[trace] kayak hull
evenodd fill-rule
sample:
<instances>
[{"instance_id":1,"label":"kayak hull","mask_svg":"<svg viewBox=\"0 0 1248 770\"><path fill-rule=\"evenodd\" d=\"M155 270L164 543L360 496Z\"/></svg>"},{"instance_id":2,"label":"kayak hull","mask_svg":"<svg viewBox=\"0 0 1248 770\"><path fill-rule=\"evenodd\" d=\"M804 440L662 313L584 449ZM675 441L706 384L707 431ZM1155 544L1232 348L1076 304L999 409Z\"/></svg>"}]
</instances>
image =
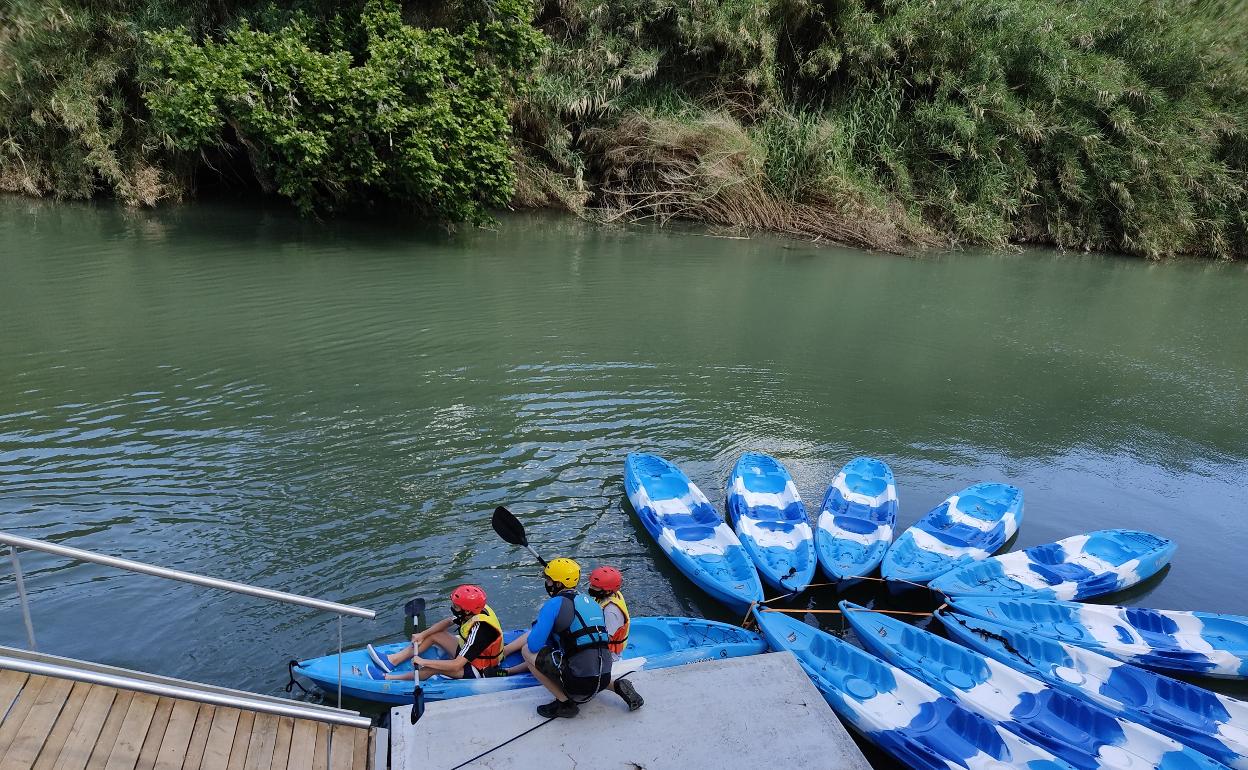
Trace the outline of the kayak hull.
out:
<instances>
[{"instance_id":1,"label":"kayak hull","mask_svg":"<svg viewBox=\"0 0 1248 770\"><path fill-rule=\"evenodd\" d=\"M859 457L848 462L837 474L824 496L815 534L815 546L819 565L831 581L848 583L868 575L878 567L893 540L898 504L894 475L886 462L875 458Z\"/></svg>"},{"instance_id":2,"label":"kayak hull","mask_svg":"<svg viewBox=\"0 0 1248 770\"><path fill-rule=\"evenodd\" d=\"M710 595L735 610L743 612L753 603L763 600L762 586L753 562L736 535L699 489L671 462L652 454L630 453L625 462L624 482L627 495L641 523L679 570Z\"/></svg>"},{"instance_id":3,"label":"kayak hull","mask_svg":"<svg viewBox=\"0 0 1248 770\"><path fill-rule=\"evenodd\" d=\"M700 619L672 617L635 617L631 619L629 641L621 660L612 669L617 676L629 671L660 669L701 661L723 659L759 654L767 650L765 641L758 635L733 625ZM412 703L414 684L411 680L376 680L366 675L370 660L363 648L343 652L343 693L362 700L402 705ZM467 680L435 676L422 683L425 700L441 700L527 688L540 685L530 673L509 676ZM328 695L336 694L338 685L338 655L332 654L298 663L293 670L309 679ZM401 642L375 646L383 654L391 654L408 646ZM503 662L504 667L518 664L523 661L519 653L514 653ZM520 636L523 630L505 631L504 639L509 642ZM430 658L443 657L436 648L427 653ZM409 662L395 669L401 672L412 670Z\"/></svg>"},{"instance_id":4,"label":"kayak hull","mask_svg":"<svg viewBox=\"0 0 1248 770\"><path fill-rule=\"evenodd\" d=\"M843 601L840 606L866 648L964 706L993 720L1021 738L1041 746L1082 770L1198 769L1219 770L1222 765L1167 736L994 659L903 622Z\"/></svg>"},{"instance_id":5,"label":"kayak hull","mask_svg":"<svg viewBox=\"0 0 1248 770\"><path fill-rule=\"evenodd\" d=\"M923 770L946 770L953 768L1017 767L1032 770L1065 770L1071 767L1044 749L1015 736L989 720L960 706L910 675L841 640L782 613L755 611L754 616L772 650L792 652L834 711L861 734L908 767Z\"/></svg>"},{"instance_id":6,"label":"kayak hull","mask_svg":"<svg viewBox=\"0 0 1248 770\"><path fill-rule=\"evenodd\" d=\"M726 491L727 509L742 546L750 556L763 581L784 594L803 591L813 580L816 565L814 535L808 519L805 506L787 469L777 460L762 453L745 453L738 461L729 479Z\"/></svg>"},{"instance_id":7,"label":"kayak hull","mask_svg":"<svg viewBox=\"0 0 1248 770\"><path fill-rule=\"evenodd\" d=\"M1024 504L1022 491L1011 485L994 482L982 482L968 487L949 497L899 536L886 553L881 566L881 577L902 587L912 584L923 585L952 570L986 559L1006 544L1017 532L1023 518Z\"/></svg>"},{"instance_id":8,"label":"kayak hull","mask_svg":"<svg viewBox=\"0 0 1248 770\"><path fill-rule=\"evenodd\" d=\"M1155 729L1236 770L1248 770L1248 703L1142 669L1088 650L994 622L940 610L936 615L951 638L1003 663L1098 704L1123 717Z\"/></svg>"},{"instance_id":9,"label":"kayak hull","mask_svg":"<svg viewBox=\"0 0 1248 770\"><path fill-rule=\"evenodd\" d=\"M1097 605L1039 599L961 596L950 602L959 613L1016 627L1147 668L1221 678L1237 679L1248 678L1248 617L1224 614Z\"/></svg>"},{"instance_id":10,"label":"kayak hull","mask_svg":"<svg viewBox=\"0 0 1248 770\"><path fill-rule=\"evenodd\" d=\"M930 583L930 587L949 596L987 596L1026 597L1068 600L1085 599L1130 587L1154 575L1169 563L1177 546L1173 541L1147 532L1121 529L1107 529L1069 537L1055 542L1001 555L943 575Z\"/></svg>"}]
</instances>

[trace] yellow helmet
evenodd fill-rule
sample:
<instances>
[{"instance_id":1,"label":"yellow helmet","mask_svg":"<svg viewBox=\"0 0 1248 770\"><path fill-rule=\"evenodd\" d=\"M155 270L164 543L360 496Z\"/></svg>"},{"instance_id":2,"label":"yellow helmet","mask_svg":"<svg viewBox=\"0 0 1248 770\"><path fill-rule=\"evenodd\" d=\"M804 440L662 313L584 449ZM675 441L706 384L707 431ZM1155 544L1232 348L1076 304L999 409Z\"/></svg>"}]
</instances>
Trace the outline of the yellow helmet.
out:
<instances>
[{"instance_id":1,"label":"yellow helmet","mask_svg":"<svg viewBox=\"0 0 1248 770\"><path fill-rule=\"evenodd\" d=\"M578 562L568 558L557 558L548 562L543 572L544 576L553 582L570 589L575 589L579 581L581 571Z\"/></svg>"}]
</instances>

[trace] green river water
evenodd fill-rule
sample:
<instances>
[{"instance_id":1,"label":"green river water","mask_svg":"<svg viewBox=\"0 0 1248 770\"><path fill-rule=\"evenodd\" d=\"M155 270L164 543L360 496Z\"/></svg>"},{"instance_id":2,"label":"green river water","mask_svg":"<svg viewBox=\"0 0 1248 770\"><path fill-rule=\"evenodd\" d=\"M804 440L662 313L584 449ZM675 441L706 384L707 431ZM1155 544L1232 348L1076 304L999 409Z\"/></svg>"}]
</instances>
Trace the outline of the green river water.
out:
<instances>
[{"instance_id":1,"label":"green river water","mask_svg":"<svg viewBox=\"0 0 1248 770\"><path fill-rule=\"evenodd\" d=\"M997 479L1021 486L1027 498L1020 548L1100 527L1148 528L1179 542L1172 569L1119 599L1147 606L1248 613L1248 269L1242 264L1168 263L1034 251L895 257L762 237L734 240L687 232L605 229L553 214L503 216L496 229L448 234L392 221L307 222L284 211L218 201L151 212L0 198L0 530L377 609L379 620L344 622L348 646L400 632L403 601L425 595L437 607L460 581L483 584L507 626L527 625L543 594L526 553L496 540L489 514L501 502L522 516L543 553L620 566L634 613L732 617L671 568L632 517L622 490L623 457L631 449L657 452L675 460L718 505L729 469L743 450L770 452L787 463L812 514L840 464L861 453L884 457L896 473L903 526L970 482ZM41 650L263 692L281 691L287 659L322 655L337 644L333 616L27 552L22 556ZM0 563L0 645L26 645L8 560ZM801 601L832 608L836 596L818 591Z\"/></svg>"}]
</instances>

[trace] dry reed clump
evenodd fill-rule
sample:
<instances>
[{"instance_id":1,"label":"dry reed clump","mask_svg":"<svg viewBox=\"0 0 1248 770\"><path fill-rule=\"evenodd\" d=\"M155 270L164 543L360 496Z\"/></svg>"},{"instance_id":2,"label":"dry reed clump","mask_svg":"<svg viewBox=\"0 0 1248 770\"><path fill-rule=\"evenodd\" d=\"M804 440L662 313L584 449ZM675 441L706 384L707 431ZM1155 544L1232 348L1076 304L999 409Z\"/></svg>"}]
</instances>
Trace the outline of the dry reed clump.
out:
<instances>
[{"instance_id":1,"label":"dry reed clump","mask_svg":"<svg viewBox=\"0 0 1248 770\"><path fill-rule=\"evenodd\" d=\"M885 251L900 252L941 242L929 231L913 223L900 207L889 211L867 202L863 196L847 193L848 184L839 185L840 190L810 191L800 199L790 199L775 188L765 171L766 153L739 122L721 113L711 113L691 120L632 113L621 118L614 126L587 131L586 140L598 167L597 204L607 222L653 218L663 222L677 218L779 233Z\"/></svg>"},{"instance_id":2,"label":"dry reed clump","mask_svg":"<svg viewBox=\"0 0 1248 770\"><path fill-rule=\"evenodd\" d=\"M514 189L510 203L511 208L555 208L578 214L582 213L590 196L578 179L568 179L547 164L533 158L521 148L513 148L512 157L515 178Z\"/></svg>"}]
</instances>

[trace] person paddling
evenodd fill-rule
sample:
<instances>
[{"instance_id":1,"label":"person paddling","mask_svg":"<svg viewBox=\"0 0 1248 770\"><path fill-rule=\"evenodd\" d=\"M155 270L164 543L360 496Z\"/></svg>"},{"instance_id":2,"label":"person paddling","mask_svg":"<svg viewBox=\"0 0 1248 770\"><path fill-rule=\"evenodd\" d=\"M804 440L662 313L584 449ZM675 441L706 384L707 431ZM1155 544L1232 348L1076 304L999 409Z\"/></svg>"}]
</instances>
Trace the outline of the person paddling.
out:
<instances>
[{"instance_id":1,"label":"person paddling","mask_svg":"<svg viewBox=\"0 0 1248 770\"><path fill-rule=\"evenodd\" d=\"M620 659L627 644L630 624L630 616L627 604L622 594L623 577L617 568L609 566L599 566L590 573L588 594L602 607L609 640L607 646L616 662Z\"/></svg>"},{"instance_id":2,"label":"person paddling","mask_svg":"<svg viewBox=\"0 0 1248 770\"><path fill-rule=\"evenodd\" d=\"M554 701L537 707L538 714L547 718L576 716L579 711L578 705L589 701L599 692L609 689L621 697L632 711L641 707L644 701L630 682L624 679L612 681L611 672L612 659L603 610L592 599L576 592L580 577L580 566L572 559L558 558L547 563L543 571L545 586L549 598L542 606L531 630L509 647L518 643L528 669L555 697Z\"/></svg>"},{"instance_id":3,"label":"person paddling","mask_svg":"<svg viewBox=\"0 0 1248 770\"><path fill-rule=\"evenodd\" d=\"M456 679L506 675L499 665L503 657L503 632L497 616L487 603L486 594L480 586L467 584L456 587L450 596L452 616L434 624L424 631L413 635L411 645L390 655L382 655L370 643L366 649L376 668L369 666L369 675L376 679L415 680L418 671L422 681L436 674ZM448 659L423 658L419 655L435 645L443 651ZM396 674L393 668L411 659L415 670ZM449 633L453 626L457 633Z\"/></svg>"}]
</instances>

